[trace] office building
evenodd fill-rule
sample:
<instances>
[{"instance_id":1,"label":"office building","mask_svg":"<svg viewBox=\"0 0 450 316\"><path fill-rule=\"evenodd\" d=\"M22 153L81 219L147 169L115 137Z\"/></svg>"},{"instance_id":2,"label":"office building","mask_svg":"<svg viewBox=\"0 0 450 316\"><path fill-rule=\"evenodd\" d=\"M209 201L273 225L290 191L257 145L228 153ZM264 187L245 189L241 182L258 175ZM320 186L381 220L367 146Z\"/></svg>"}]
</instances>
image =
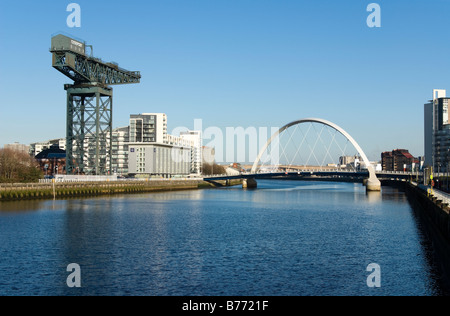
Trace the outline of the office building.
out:
<instances>
[{"instance_id":1,"label":"office building","mask_svg":"<svg viewBox=\"0 0 450 316\"><path fill-rule=\"evenodd\" d=\"M174 146L165 144L149 143L130 143L129 148L128 165L130 174L147 177L152 177L169 178L175 175L189 175L191 168L191 162L190 158L191 154L191 148Z\"/></svg>"},{"instance_id":2,"label":"office building","mask_svg":"<svg viewBox=\"0 0 450 316\"><path fill-rule=\"evenodd\" d=\"M449 170L450 156L450 121L449 102L450 98L446 96L446 90L440 89L433 89L433 99L424 105L424 119L425 163L426 166L432 166L436 172L446 172Z\"/></svg>"},{"instance_id":3,"label":"office building","mask_svg":"<svg viewBox=\"0 0 450 316\"><path fill-rule=\"evenodd\" d=\"M341 156L339 159L339 164L341 167L345 167L349 165L354 166L355 168L359 165L362 160L363 159L359 156L355 155L353 156Z\"/></svg>"}]
</instances>

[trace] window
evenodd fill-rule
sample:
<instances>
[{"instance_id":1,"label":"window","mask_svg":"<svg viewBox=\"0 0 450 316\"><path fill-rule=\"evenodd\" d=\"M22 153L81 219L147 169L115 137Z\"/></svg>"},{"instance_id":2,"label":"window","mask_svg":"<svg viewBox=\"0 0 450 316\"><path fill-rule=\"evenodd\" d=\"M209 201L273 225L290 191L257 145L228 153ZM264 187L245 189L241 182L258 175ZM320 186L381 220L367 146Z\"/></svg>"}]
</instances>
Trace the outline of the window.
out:
<instances>
[{"instance_id":1,"label":"window","mask_svg":"<svg viewBox=\"0 0 450 316\"><path fill-rule=\"evenodd\" d=\"M445 125L449 124L448 106L448 102L444 102L443 109L443 124Z\"/></svg>"}]
</instances>

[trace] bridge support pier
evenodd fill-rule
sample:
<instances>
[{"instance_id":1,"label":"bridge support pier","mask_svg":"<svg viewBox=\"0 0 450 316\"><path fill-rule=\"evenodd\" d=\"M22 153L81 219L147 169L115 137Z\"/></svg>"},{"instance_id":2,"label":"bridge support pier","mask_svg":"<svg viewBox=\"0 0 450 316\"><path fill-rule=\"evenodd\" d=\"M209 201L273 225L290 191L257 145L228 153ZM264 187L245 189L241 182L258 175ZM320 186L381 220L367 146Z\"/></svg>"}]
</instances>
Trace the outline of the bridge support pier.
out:
<instances>
[{"instance_id":1,"label":"bridge support pier","mask_svg":"<svg viewBox=\"0 0 450 316\"><path fill-rule=\"evenodd\" d=\"M381 183L375 175L375 177L371 176L369 178L364 180L363 184L366 186L366 190L369 191L381 191Z\"/></svg>"},{"instance_id":2,"label":"bridge support pier","mask_svg":"<svg viewBox=\"0 0 450 316\"><path fill-rule=\"evenodd\" d=\"M242 188L245 189L249 188L249 189L253 188L257 188L257 183L255 179L254 178L251 178L247 179L243 179L242 184Z\"/></svg>"}]
</instances>

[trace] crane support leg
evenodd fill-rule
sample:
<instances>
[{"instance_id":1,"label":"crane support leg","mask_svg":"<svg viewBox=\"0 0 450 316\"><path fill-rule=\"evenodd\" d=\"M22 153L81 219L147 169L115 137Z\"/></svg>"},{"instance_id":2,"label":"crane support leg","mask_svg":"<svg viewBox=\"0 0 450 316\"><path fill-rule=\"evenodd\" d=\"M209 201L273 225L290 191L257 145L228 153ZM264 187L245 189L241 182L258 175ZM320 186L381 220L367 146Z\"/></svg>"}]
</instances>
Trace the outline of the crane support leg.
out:
<instances>
[{"instance_id":1,"label":"crane support leg","mask_svg":"<svg viewBox=\"0 0 450 316\"><path fill-rule=\"evenodd\" d=\"M66 168L67 174L86 174L105 175L110 172L112 123L112 88L98 86L86 84L80 85L65 85L65 89L67 93L66 164Z\"/></svg>"}]
</instances>

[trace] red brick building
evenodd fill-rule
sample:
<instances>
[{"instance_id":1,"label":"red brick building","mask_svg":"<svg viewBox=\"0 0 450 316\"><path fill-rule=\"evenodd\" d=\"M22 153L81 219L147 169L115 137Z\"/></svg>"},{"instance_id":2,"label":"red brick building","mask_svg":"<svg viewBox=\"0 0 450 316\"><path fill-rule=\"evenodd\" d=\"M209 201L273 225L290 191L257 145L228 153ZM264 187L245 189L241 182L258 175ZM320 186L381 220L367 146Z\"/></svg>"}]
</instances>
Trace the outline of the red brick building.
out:
<instances>
[{"instance_id":1,"label":"red brick building","mask_svg":"<svg viewBox=\"0 0 450 316\"><path fill-rule=\"evenodd\" d=\"M419 160L411 155L408 150L404 149L397 149L390 152L385 152L381 154L382 161L382 165L383 171L407 171L411 170L413 163L419 164Z\"/></svg>"},{"instance_id":2,"label":"red brick building","mask_svg":"<svg viewBox=\"0 0 450 316\"><path fill-rule=\"evenodd\" d=\"M45 176L53 176L57 174L65 174L66 160L66 151L59 148L59 145L55 144L50 147L50 148L43 151L34 157L38 163L41 169Z\"/></svg>"}]
</instances>

